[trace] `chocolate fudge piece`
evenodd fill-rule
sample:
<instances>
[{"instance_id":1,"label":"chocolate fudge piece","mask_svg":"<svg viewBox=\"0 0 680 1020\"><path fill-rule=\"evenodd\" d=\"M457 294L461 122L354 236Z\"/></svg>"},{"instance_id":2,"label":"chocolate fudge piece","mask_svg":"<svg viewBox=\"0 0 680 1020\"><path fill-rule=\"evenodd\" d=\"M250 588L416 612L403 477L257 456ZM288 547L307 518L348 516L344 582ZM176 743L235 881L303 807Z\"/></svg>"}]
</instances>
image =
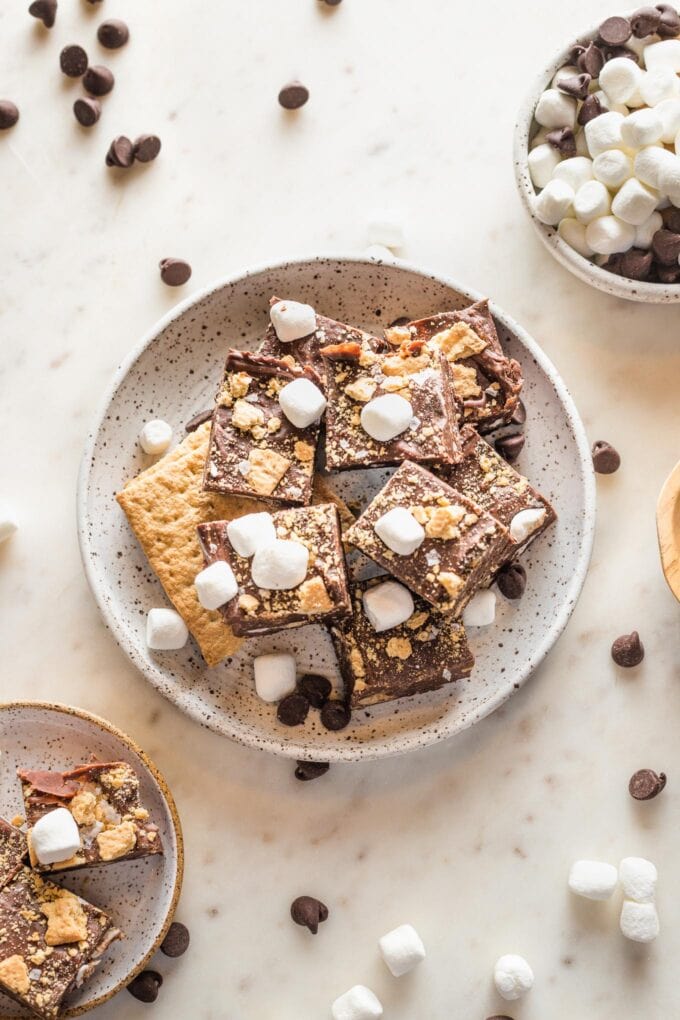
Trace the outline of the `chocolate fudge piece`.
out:
<instances>
[{"instance_id":1,"label":"chocolate fudge piece","mask_svg":"<svg viewBox=\"0 0 680 1020\"><path fill-rule=\"evenodd\" d=\"M251 575L252 560L237 555L228 539L226 522L199 524L198 531L206 566L218 560L225 560L230 564L238 582L239 594L220 609L225 620L237 635L260 634L343 617L351 610L337 507L332 504L321 504L308 507L283 510L272 515L279 539L296 541L309 550L307 574L303 582L293 589L277 590L258 588Z\"/></svg>"},{"instance_id":2,"label":"chocolate fudge piece","mask_svg":"<svg viewBox=\"0 0 680 1020\"><path fill-rule=\"evenodd\" d=\"M385 330L385 336L391 344L398 345L410 339L424 340L428 347L436 348L444 353L450 366L455 393L462 410L462 421L474 424L483 431L487 431L509 420L518 402L523 382L520 365L503 352L489 307L485 299L465 309L441 313Z\"/></svg>"},{"instance_id":3,"label":"chocolate fudge piece","mask_svg":"<svg viewBox=\"0 0 680 1020\"><path fill-rule=\"evenodd\" d=\"M520 474L497 453L473 428L466 426L463 430L463 444L464 460L443 472L444 477L455 488L463 492L491 514L510 530L515 553L521 552L540 534L553 524L557 516L551 504ZM512 536L512 520L522 511L535 509L543 512L543 518L536 521L534 530L523 540L516 541Z\"/></svg>"},{"instance_id":4,"label":"chocolate fudge piece","mask_svg":"<svg viewBox=\"0 0 680 1020\"><path fill-rule=\"evenodd\" d=\"M311 501L314 461L319 432L318 423L302 429L294 426L286 417L279 405L278 394L293 379L307 377L317 384L318 380L309 368L303 369L274 358L232 350L228 354L223 383L216 400L203 484L206 490L298 505L306 505Z\"/></svg>"},{"instance_id":5,"label":"chocolate fudge piece","mask_svg":"<svg viewBox=\"0 0 680 1020\"><path fill-rule=\"evenodd\" d=\"M4 819L0 817L0 889L6 885L17 873L23 866L28 853L25 835L20 830Z\"/></svg>"},{"instance_id":6,"label":"chocolate fudge piece","mask_svg":"<svg viewBox=\"0 0 680 1020\"><path fill-rule=\"evenodd\" d=\"M511 544L507 529L475 502L415 463L406 462L397 470L359 518L346 533L345 539L382 566L404 584L442 612L458 616L477 589L487 585L510 554ZM409 555L403 556L393 552L374 531L375 523L386 513L396 507L408 508L424 530L426 535L417 549Z\"/></svg>"},{"instance_id":7,"label":"chocolate fudge piece","mask_svg":"<svg viewBox=\"0 0 680 1020\"><path fill-rule=\"evenodd\" d=\"M341 344L322 348L321 353L328 362L327 382L329 403L326 414L326 467L341 470L396 464L406 459L427 464L453 464L461 457L454 393L447 361L439 350L416 340L396 349L378 348L370 342ZM411 426L393 439L382 443L371 437L361 425L361 411L368 403L381 396L396 393L411 404L413 415Z\"/></svg>"},{"instance_id":8,"label":"chocolate fudge piece","mask_svg":"<svg viewBox=\"0 0 680 1020\"><path fill-rule=\"evenodd\" d=\"M164 853L157 825L149 820L149 812L140 804L139 781L131 766L123 762L105 763L94 761L63 772L21 770L18 774L22 787L27 823L31 827L44 815L57 808L68 808L77 824L81 839L81 847L73 857L65 861L44 865L37 860L31 848L30 828L27 834L31 864L37 871L46 872L69 870Z\"/></svg>"},{"instance_id":9,"label":"chocolate fudge piece","mask_svg":"<svg viewBox=\"0 0 680 1020\"><path fill-rule=\"evenodd\" d=\"M435 612L429 604L419 597L414 598L415 612L404 624L379 633L375 631L365 613L363 603L364 592L385 581L383 576L352 587L353 617L330 627L349 703L352 708L371 705L438 689L448 683L470 675L474 662L462 624L449 616L443 617Z\"/></svg>"}]
</instances>

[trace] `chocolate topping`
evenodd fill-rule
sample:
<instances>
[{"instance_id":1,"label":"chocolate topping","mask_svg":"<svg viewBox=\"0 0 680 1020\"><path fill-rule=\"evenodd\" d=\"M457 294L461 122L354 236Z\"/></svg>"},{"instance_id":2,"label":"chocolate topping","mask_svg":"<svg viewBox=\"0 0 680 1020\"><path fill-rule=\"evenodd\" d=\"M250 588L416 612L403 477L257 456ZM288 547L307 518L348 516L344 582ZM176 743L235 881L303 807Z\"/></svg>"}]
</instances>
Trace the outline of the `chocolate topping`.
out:
<instances>
[{"instance_id":1,"label":"chocolate topping","mask_svg":"<svg viewBox=\"0 0 680 1020\"><path fill-rule=\"evenodd\" d=\"M600 101L596 95L590 94L584 101L578 113L577 118L579 125L584 126L592 120L606 112Z\"/></svg>"},{"instance_id":2,"label":"chocolate topping","mask_svg":"<svg viewBox=\"0 0 680 1020\"><path fill-rule=\"evenodd\" d=\"M592 78L598 78L605 62L604 54L600 48L592 41L579 57L577 65L580 71L590 74Z\"/></svg>"},{"instance_id":3,"label":"chocolate topping","mask_svg":"<svg viewBox=\"0 0 680 1020\"><path fill-rule=\"evenodd\" d=\"M65 773L49 771L38 771L22 770L17 773L19 778L33 787L36 792L65 799L70 799L77 793L79 788L77 783L68 781Z\"/></svg>"},{"instance_id":4,"label":"chocolate topping","mask_svg":"<svg viewBox=\"0 0 680 1020\"><path fill-rule=\"evenodd\" d=\"M546 136L546 141L560 152L563 157L572 157L576 155L576 143L574 133L572 129L568 127L563 127L549 132Z\"/></svg>"}]
</instances>

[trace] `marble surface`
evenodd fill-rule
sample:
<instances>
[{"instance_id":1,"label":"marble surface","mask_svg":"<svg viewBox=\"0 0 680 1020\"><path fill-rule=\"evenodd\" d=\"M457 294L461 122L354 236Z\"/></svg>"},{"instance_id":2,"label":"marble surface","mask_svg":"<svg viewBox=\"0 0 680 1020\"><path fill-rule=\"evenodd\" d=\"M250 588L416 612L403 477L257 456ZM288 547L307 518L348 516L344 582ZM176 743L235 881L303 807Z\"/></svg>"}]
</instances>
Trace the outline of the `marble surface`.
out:
<instances>
[{"instance_id":1,"label":"marble surface","mask_svg":"<svg viewBox=\"0 0 680 1020\"><path fill-rule=\"evenodd\" d=\"M19 126L0 138L0 437L1 489L20 514L21 531L0 550L1 697L68 701L107 717L139 741L166 774L177 799L186 834L187 874L179 915L192 928L192 951L180 960L157 963L166 978L154 1015L205 1020L308 1020L329 1015L330 1000L357 981L373 987L393 1020L445 1020L509 1012L516 1020L639 1019L677 1012L678 896L680 610L663 583L656 550L654 504L661 483L679 457L677 310L629 305L589 289L547 258L514 192L510 144L515 110L536 70L567 36L614 10L602 0L547 7L536 0L480 5L463 15L459 5L403 0L347 0L331 11L312 0L207 3L136 4L128 0L61 0L58 24L49 35L13 0L0 8L0 92L22 108ZM74 511L75 478L86 429L112 370L136 340L184 294L240 267L291 254L362 249L367 219L376 205L396 208L407 224L406 256L489 293L542 343L572 390L592 439L607 438L620 449L624 465L616 476L599 479L599 519L591 574L566 634L531 682L503 710L454 741L400 760L340 768L310 785L295 782L290 764L230 744L182 717L135 673L100 622L79 562ZM627 854L647 855L659 865L662 935L650 949L626 944L617 931L616 906L574 902L565 892L568 864L582 855L615 861ZM61 78L57 63L60 46L78 40L118 75L98 127L86 134L69 111L79 87ZM430 951L427 962L408 978L393 980L376 954L377 936L403 921L416 925ZM157 164L115 177L102 161L113 135L156 130L165 145ZM504 952L523 952L535 967L536 987L523 1004L504 1009L491 988L492 963ZM319 895L332 916L315 940L288 920L289 902L301 892ZM627 777L640 765L666 770L670 783L658 801L638 805L627 796ZM624 674L608 658L612 637L638 627L648 650L642 668ZM94 26L106 15L128 19L133 37L126 50L109 55L97 49ZM157 261L168 254L186 257L195 267L191 285L178 293L158 282ZM279 85L295 74L307 81L313 98L298 116L284 115L275 102ZM99 1011L101 1019L146 1017L150 1011L125 994Z\"/></svg>"}]
</instances>

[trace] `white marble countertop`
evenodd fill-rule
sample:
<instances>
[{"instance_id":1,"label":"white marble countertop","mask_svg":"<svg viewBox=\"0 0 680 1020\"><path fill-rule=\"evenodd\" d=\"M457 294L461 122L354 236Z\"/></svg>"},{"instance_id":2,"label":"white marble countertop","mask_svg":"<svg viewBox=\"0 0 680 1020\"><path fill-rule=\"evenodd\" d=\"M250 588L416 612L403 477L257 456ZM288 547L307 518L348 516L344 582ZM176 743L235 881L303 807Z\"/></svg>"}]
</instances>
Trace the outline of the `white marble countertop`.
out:
<instances>
[{"instance_id":1,"label":"white marble countertop","mask_svg":"<svg viewBox=\"0 0 680 1020\"><path fill-rule=\"evenodd\" d=\"M590 290L548 259L515 195L511 159L513 117L531 77L564 39L616 9L604 0L547 6L538 0L470 6L429 0L347 0L331 11L314 0L137 4L129 0L61 0L57 27L48 35L25 14L26 0L0 7L0 93L19 103L21 123L0 138L0 433L1 495L10 498L21 518L20 532L0 550L1 697L60 700L99 713L135 736L165 772L181 810L187 845L186 882L178 916L192 929L192 949L182 960L157 962L167 978L155 1007L143 1007L125 993L98 1011L99 1018L190 1017L202 1020L310 1020L328 1016L330 1001L354 982L367 983L382 998L389 1020L477 1020L500 1011L522 1020L637 1020L677 1014L680 781L680 610L665 587L657 557L654 510L658 489L680 454L678 311L623 303ZM115 365L152 323L195 286L277 256L364 247L366 219L377 205L395 208L407 223L406 256L489 294L541 342L570 386L592 439L610 439L623 455L619 474L598 480L599 520L591 572L567 632L532 681L503 710L454 741L403 759L333 769L314 784L294 781L291 763L258 755L202 730L167 703L134 671L101 622L78 559L74 504L77 467L89 421ZM626 943L618 933L616 906L574 902L565 891L568 866L578 856L617 860L628 854L648 855L659 867L662 935L650 949ZM78 86L59 75L58 50L77 40L116 72L117 84L94 131L81 131L70 113ZM418 928L430 952L426 964L400 982L391 978L376 953L377 936L406 920ZM114 178L103 163L112 136L144 131L160 134L164 149L155 166ZM521 1005L503 1008L490 985L493 962L503 952L521 952L535 967L536 987ZM329 904L332 916L315 940L287 918L291 898L307 891ZM638 805L627 796L628 775L643 765L668 772L668 788L657 801ZM611 639L639 628L648 652L642 668L625 675L609 659ZM125 50L110 54L96 46L95 26L105 16L123 16L133 35ZM168 254L188 258L195 272L190 286L175 292L159 283L157 261ZM308 83L312 100L295 118L283 114L275 101L279 86L294 75Z\"/></svg>"}]
</instances>

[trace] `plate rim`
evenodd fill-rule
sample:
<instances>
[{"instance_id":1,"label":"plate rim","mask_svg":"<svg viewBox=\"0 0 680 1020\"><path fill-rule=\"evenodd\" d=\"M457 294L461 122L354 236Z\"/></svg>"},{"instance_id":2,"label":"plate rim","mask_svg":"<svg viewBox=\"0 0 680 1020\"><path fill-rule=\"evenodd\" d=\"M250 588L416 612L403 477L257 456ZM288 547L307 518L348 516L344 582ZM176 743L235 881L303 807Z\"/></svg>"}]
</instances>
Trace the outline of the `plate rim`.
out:
<instances>
[{"instance_id":1,"label":"plate rim","mask_svg":"<svg viewBox=\"0 0 680 1020\"><path fill-rule=\"evenodd\" d=\"M375 267L386 265L430 280L462 295L472 303L486 298L483 294L459 283L452 277L397 257L389 259L342 251L282 258L250 266L219 278L191 294L174 306L147 331L118 365L100 401L88 432L78 474L76 504L79 549L87 581L105 624L124 653L146 680L178 709L203 726L242 745L290 759L318 761L318 754L294 743L283 743L270 736L260 738L228 726L214 712L209 723L188 705L179 705L163 687L164 671L159 665L150 666L138 653L107 603L94 569L87 524L88 483L97 439L115 395L136 362L161 333L188 310L216 292L255 276L297 266L327 263L360 264ZM527 660L519 681L499 691L481 706L471 711L451 729L442 724L422 742L416 734L402 733L375 746L366 743L360 747L342 743L323 751L324 760L337 763L375 760L409 753L454 737L494 712L527 682L562 634L576 605L588 572L592 551L596 519L596 488L590 448L585 429L576 405L561 375L538 343L514 318L489 299L490 311L519 341L550 381L569 419L576 444L583 481L583 533L575 570L565 591L560 610L544 639Z\"/></svg>"},{"instance_id":2,"label":"plate rim","mask_svg":"<svg viewBox=\"0 0 680 1020\"><path fill-rule=\"evenodd\" d=\"M139 757L157 784L168 808L175 836L177 847L173 888L169 909L161 929L152 946L141 961L109 991L90 1002L69 1009L61 1015L68 1017L80 1016L109 1001L127 986L145 967L158 950L173 921L183 884L185 858L182 825L172 792L160 769L135 740L114 724L100 716L78 707L59 702L20 699L0 702L0 713L9 710L26 708L46 710L76 717L94 725L119 739L135 754Z\"/></svg>"}]
</instances>

